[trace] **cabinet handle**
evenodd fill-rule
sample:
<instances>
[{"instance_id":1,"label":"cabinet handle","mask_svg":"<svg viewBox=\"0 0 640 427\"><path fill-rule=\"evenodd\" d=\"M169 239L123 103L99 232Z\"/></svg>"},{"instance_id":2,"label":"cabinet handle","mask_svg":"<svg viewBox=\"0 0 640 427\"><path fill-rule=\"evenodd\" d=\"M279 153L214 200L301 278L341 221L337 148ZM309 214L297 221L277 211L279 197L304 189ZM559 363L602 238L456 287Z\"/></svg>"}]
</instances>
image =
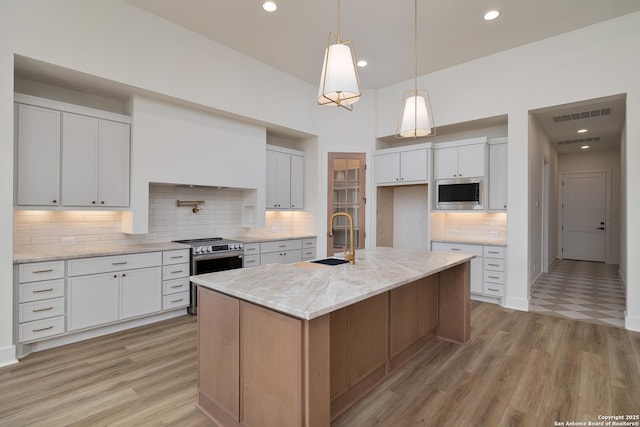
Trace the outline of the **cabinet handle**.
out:
<instances>
[{"instance_id":1,"label":"cabinet handle","mask_svg":"<svg viewBox=\"0 0 640 427\"><path fill-rule=\"evenodd\" d=\"M53 204L57 204L57 200L55 199L53 199L52 202Z\"/></svg>"},{"instance_id":2,"label":"cabinet handle","mask_svg":"<svg viewBox=\"0 0 640 427\"><path fill-rule=\"evenodd\" d=\"M498 289L490 288L486 288L490 291L499 292L499 291Z\"/></svg>"},{"instance_id":3,"label":"cabinet handle","mask_svg":"<svg viewBox=\"0 0 640 427\"><path fill-rule=\"evenodd\" d=\"M91 203L95 205L96 203L96 201L92 201Z\"/></svg>"},{"instance_id":4,"label":"cabinet handle","mask_svg":"<svg viewBox=\"0 0 640 427\"><path fill-rule=\"evenodd\" d=\"M53 272L53 269L48 269L44 270L37 270L33 271L33 275L34 274L44 273Z\"/></svg>"},{"instance_id":5,"label":"cabinet handle","mask_svg":"<svg viewBox=\"0 0 640 427\"><path fill-rule=\"evenodd\" d=\"M103 205L106 203L103 201L101 201L100 204Z\"/></svg>"},{"instance_id":6,"label":"cabinet handle","mask_svg":"<svg viewBox=\"0 0 640 427\"><path fill-rule=\"evenodd\" d=\"M33 309L32 312L34 313L48 311L53 310L53 307L49 307L47 308L37 309Z\"/></svg>"},{"instance_id":7,"label":"cabinet handle","mask_svg":"<svg viewBox=\"0 0 640 427\"><path fill-rule=\"evenodd\" d=\"M179 256L172 256L169 258L174 259L179 259L184 257L181 255Z\"/></svg>"},{"instance_id":8,"label":"cabinet handle","mask_svg":"<svg viewBox=\"0 0 640 427\"><path fill-rule=\"evenodd\" d=\"M503 208L507 208L507 205L503 205Z\"/></svg>"},{"instance_id":9,"label":"cabinet handle","mask_svg":"<svg viewBox=\"0 0 640 427\"><path fill-rule=\"evenodd\" d=\"M39 332L51 329L53 329L53 326L49 326L47 327L46 327L38 329L32 329L32 332Z\"/></svg>"},{"instance_id":10,"label":"cabinet handle","mask_svg":"<svg viewBox=\"0 0 640 427\"><path fill-rule=\"evenodd\" d=\"M497 264L489 263L488 266L496 267L500 266Z\"/></svg>"},{"instance_id":11,"label":"cabinet handle","mask_svg":"<svg viewBox=\"0 0 640 427\"><path fill-rule=\"evenodd\" d=\"M499 279L499 277L495 276L488 276L489 278L494 279Z\"/></svg>"},{"instance_id":12,"label":"cabinet handle","mask_svg":"<svg viewBox=\"0 0 640 427\"><path fill-rule=\"evenodd\" d=\"M171 288L174 289L183 287L182 283L181 285L172 285Z\"/></svg>"},{"instance_id":13,"label":"cabinet handle","mask_svg":"<svg viewBox=\"0 0 640 427\"><path fill-rule=\"evenodd\" d=\"M185 270L177 270L175 271L171 271L171 274L174 274L181 273Z\"/></svg>"},{"instance_id":14,"label":"cabinet handle","mask_svg":"<svg viewBox=\"0 0 640 427\"><path fill-rule=\"evenodd\" d=\"M112 277L117 278L117 274L113 274L115 275Z\"/></svg>"},{"instance_id":15,"label":"cabinet handle","mask_svg":"<svg viewBox=\"0 0 640 427\"><path fill-rule=\"evenodd\" d=\"M285 243L284 245L280 245L277 247L282 248L286 248L287 246Z\"/></svg>"},{"instance_id":16,"label":"cabinet handle","mask_svg":"<svg viewBox=\"0 0 640 427\"><path fill-rule=\"evenodd\" d=\"M488 251L488 253L493 254L499 254L499 252L495 251Z\"/></svg>"},{"instance_id":17,"label":"cabinet handle","mask_svg":"<svg viewBox=\"0 0 640 427\"><path fill-rule=\"evenodd\" d=\"M253 248L245 248L245 252L254 251L257 249L255 248L251 247Z\"/></svg>"},{"instance_id":18,"label":"cabinet handle","mask_svg":"<svg viewBox=\"0 0 640 427\"><path fill-rule=\"evenodd\" d=\"M177 300L173 300L170 302L175 303L182 302L184 299L185 298L182 298Z\"/></svg>"},{"instance_id":19,"label":"cabinet handle","mask_svg":"<svg viewBox=\"0 0 640 427\"><path fill-rule=\"evenodd\" d=\"M32 293L40 293L49 292L53 291L53 288L47 288L49 289L33 290Z\"/></svg>"},{"instance_id":20,"label":"cabinet handle","mask_svg":"<svg viewBox=\"0 0 640 427\"><path fill-rule=\"evenodd\" d=\"M123 262L113 262L112 265L125 265L128 263L125 261Z\"/></svg>"},{"instance_id":21,"label":"cabinet handle","mask_svg":"<svg viewBox=\"0 0 640 427\"><path fill-rule=\"evenodd\" d=\"M246 262L247 264L251 263L255 263L257 261L255 260L247 260Z\"/></svg>"},{"instance_id":22,"label":"cabinet handle","mask_svg":"<svg viewBox=\"0 0 640 427\"><path fill-rule=\"evenodd\" d=\"M450 248L451 251L459 251L462 249L458 248Z\"/></svg>"},{"instance_id":23,"label":"cabinet handle","mask_svg":"<svg viewBox=\"0 0 640 427\"><path fill-rule=\"evenodd\" d=\"M126 277L126 273L124 273L123 272L122 277Z\"/></svg>"}]
</instances>

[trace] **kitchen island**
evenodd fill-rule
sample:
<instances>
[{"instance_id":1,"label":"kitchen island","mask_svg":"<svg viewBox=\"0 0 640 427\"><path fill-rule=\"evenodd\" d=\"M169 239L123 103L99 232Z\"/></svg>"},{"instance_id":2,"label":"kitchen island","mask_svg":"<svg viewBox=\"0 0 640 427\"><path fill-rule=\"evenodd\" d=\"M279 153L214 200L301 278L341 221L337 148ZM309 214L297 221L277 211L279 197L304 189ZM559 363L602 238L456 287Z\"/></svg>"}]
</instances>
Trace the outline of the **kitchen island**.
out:
<instances>
[{"instance_id":1,"label":"kitchen island","mask_svg":"<svg viewBox=\"0 0 640 427\"><path fill-rule=\"evenodd\" d=\"M198 407L222 426L328 426L332 420L362 397L432 340L440 339L461 343L469 341L470 329L469 262L473 255L385 248L374 248L357 252L356 265L326 266L312 263L274 264L193 276L192 281L199 285L198 352Z\"/></svg>"}]
</instances>

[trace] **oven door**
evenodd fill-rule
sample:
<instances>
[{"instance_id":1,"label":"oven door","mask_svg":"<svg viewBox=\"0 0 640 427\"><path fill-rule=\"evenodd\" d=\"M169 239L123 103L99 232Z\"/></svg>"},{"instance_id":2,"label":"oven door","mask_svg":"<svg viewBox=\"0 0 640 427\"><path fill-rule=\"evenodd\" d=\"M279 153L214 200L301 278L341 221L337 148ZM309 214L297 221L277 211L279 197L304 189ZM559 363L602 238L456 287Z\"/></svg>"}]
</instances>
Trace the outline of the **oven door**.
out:
<instances>
[{"instance_id":1,"label":"oven door","mask_svg":"<svg viewBox=\"0 0 640 427\"><path fill-rule=\"evenodd\" d=\"M228 270L239 268L243 267L243 251L233 251L231 252L216 253L197 255L192 255L191 275L196 275ZM191 281L190 288L190 305L188 309L188 313L193 315L197 314L197 291L196 286Z\"/></svg>"}]
</instances>

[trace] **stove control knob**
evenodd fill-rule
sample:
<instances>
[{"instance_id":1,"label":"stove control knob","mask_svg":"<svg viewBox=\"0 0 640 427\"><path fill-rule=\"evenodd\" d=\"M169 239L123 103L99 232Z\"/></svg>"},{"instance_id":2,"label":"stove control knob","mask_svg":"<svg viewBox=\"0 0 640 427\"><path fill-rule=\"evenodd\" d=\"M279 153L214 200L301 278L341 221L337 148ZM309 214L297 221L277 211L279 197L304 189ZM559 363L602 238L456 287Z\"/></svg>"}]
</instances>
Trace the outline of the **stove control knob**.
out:
<instances>
[{"instance_id":1,"label":"stove control knob","mask_svg":"<svg viewBox=\"0 0 640 427\"><path fill-rule=\"evenodd\" d=\"M200 254L200 249L202 248L198 247L194 247L193 249L193 253L196 254Z\"/></svg>"},{"instance_id":2,"label":"stove control knob","mask_svg":"<svg viewBox=\"0 0 640 427\"><path fill-rule=\"evenodd\" d=\"M213 252L212 247L213 246L208 246L206 247L205 248L207 253L209 253Z\"/></svg>"},{"instance_id":3,"label":"stove control knob","mask_svg":"<svg viewBox=\"0 0 640 427\"><path fill-rule=\"evenodd\" d=\"M243 245L244 244L240 243L238 244L237 245L239 250L242 250L243 249Z\"/></svg>"}]
</instances>

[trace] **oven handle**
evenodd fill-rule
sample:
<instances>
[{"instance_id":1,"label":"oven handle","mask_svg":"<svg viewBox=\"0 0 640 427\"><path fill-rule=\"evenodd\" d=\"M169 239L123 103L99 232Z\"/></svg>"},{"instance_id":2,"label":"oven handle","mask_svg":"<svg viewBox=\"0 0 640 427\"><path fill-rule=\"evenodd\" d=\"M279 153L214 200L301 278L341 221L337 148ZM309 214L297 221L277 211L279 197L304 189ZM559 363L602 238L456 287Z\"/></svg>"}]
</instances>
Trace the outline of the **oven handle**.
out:
<instances>
[{"instance_id":1,"label":"oven handle","mask_svg":"<svg viewBox=\"0 0 640 427\"><path fill-rule=\"evenodd\" d=\"M243 258L244 253L241 251L232 251L234 252L213 253L209 254L205 254L193 255L193 261L206 260L216 259L231 258Z\"/></svg>"}]
</instances>

